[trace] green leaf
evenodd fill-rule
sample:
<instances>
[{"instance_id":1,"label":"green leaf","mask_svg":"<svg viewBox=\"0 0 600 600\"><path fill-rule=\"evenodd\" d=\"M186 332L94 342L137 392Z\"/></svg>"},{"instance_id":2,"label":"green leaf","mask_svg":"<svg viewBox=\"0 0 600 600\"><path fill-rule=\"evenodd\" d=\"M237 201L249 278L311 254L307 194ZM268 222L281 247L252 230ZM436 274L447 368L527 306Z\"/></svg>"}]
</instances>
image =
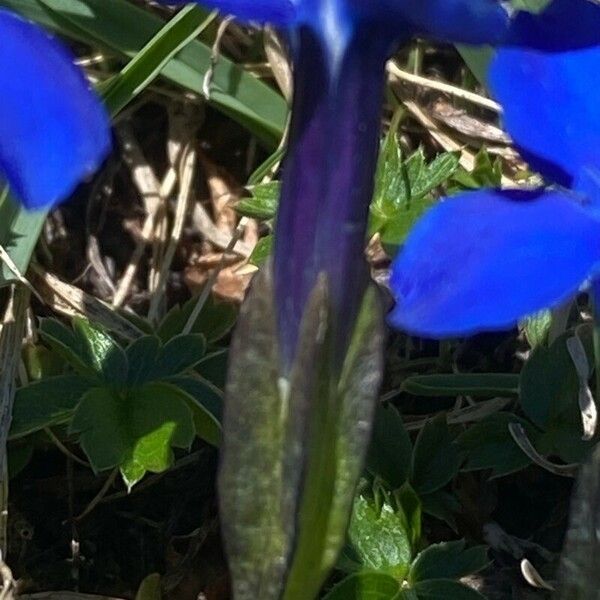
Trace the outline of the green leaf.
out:
<instances>
[{"instance_id":1,"label":"green leaf","mask_svg":"<svg viewBox=\"0 0 600 600\"><path fill-rule=\"evenodd\" d=\"M194 430L191 411L188 406L186 396L175 386L162 382L156 382L129 390L127 394L119 394L107 388L94 388L86 393L79 405L71 423L71 432L80 434L80 443L94 469L99 471L119 466L127 486L132 487L147 471L156 472L164 471L172 464L173 458L171 447L188 448L194 439Z\"/></svg>"},{"instance_id":2,"label":"green leaf","mask_svg":"<svg viewBox=\"0 0 600 600\"><path fill-rule=\"evenodd\" d=\"M460 163L460 157L459 153L451 152L446 152L437 155L432 162L428 165L427 170L423 175L423 179L419 181L416 190L418 194L425 194L430 192L447 181L454 173L457 169Z\"/></svg>"},{"instance_id":3,"label":"green leaf","mask_svg":"<svg viewBox=\"0 0 600 600\"><path fill-rule=\"evenodd\" d=\"M573 332L567 332L555 340L549 348L539 347L532 353L521 372L520 383L521 393L520 397L521 405L525 413L538 427L545 429L556 418L565 413L570 413L574 420L579 419L579 409L577 403L579 382L576 370L567 348L566 342L568 338L573 336ZM582 338L589 358L593 358L593 352L591 340L591 331L582 328L578 330L585 335Z\"/></svg>"},{"instance_id":4,"label":"green leaf","mask_svg":"<svg viewBox=\"0 0 600 600\"><path fill-rule=\"evenodd\" d=\"M272 181L265 183L258 184L249 188L252 197L241 199L236 205L236 211L241 215L260 220L269 220L275 217L277 210L281 187L280 181Z\"/></svg>"},{"instance_id":5,"label":"green leaf","mask_svg":"<svg viewBox=\"0 0 600 600\"><path fill-rule=\"evenodd\" d=\"M274 236L270 234L259 239L249 258L249 262L254 265L259 267L262 266L271 255L274 242Z\"/></svg>"},{"instance_id":6,"label":"green leaf","mask_svg":"<svg viewBox=\"0 0 600 600\"><path fill-rule=\"evenodd\" d=\"M189 407L181 393L174 387L169 386L170 389L163 389L164 383L153 383L131 393L134 413L131 417L132 433L135 440L131 454L120 466L122 477L130 490L148 472L159 473L168 469L174 461L172 447L189 448L192 444L195 432ZM156 395L162 393L163 397L157 400ZM150 416L150 411L156 412Z\"/></svg>"},{"instance_id":7,"label":"green leaf","mask_svg":"<svg viewBox=\"0 0 600 600\"><path fill-rule=\"evenodd\" d=\"M156 573L152 573L144 578L141 583L136 594L135 600L162 600L161 579L160 574Z\"/></svg>"},{"instance_id":8,"label":"green leaf","mask_svg":"<svg viewBox=\"0 0 600 600\"><path fill-rule=\"evenodd\" d=\"M417 556L411 566L408 578L410 584L413 585L420 581L435 579L457 579L480 571L489 565L486 546L476 546L466 549L464 540L445 542L430 545Z\"/></svg>"},{"instance_id":9,"label":"green leaf","mask_svg":"<svg viewBox=\"0 0 600 600\"><path fill-rule=\"evenodd\" d=\"M288 404L279 385L277 342L273 304L272 281L269 268L259 272L242 309L231 347L232 360L227 383L228 410L225 414L223 449L219 482L220 510L224 537L228 550L233 595L242 599L280 600L294 536L298 478L302 469L296 453L300 445L295 420L303 415L289 414L290 407L305 410L298 404Z\"/></svg>"},{"instance_id":10,"label":"green leaf","mask_svg":"<svg viewBox=\"0 0 600 600\"><path fill-rule=\"evenodd\" d=\"M124 399L114 391L103 387L94 387L85 393L76 411L71 423L70 432L75 433L80 433L80 443L90 462L95 471L100 471L112 468L121 464L126 460L131 452L131 437L127 429L128 416L126 412Z\"/></svg>"},{"instance_id":11,"label":"green leaf","mask_svg":"<svg viewBox=\"0 0 600 600\"><path fill-rule=\"evenodd\" d=\"M170 377L167 381L180 389L190 397L189 405L192 411L196 434L210 444L217 447L221 445L222 428L223 394L214 385L198 376L190 376L184 377Z\"/></svg>"},{"instance_id":12,"label":"green leaf","mask_svg":"<svg viewBox=\"0 0 600 600\"><path fill-rule=\"evenodd\" d=\"M200 373L202 377L208 381L217 388L222 391L225 387L227 370L229 362L228 359L228 348L221 348L206 355L198 365L196 370Z\"/></svg>"},{"instance_id":13,"label":"green leaf","mask_svg":"<svg viewBox=\"0 0 600 600\"><path fill-rule=\"evenodd\" d=\"M238 313L236 308L233 304L215 300L210 294L206 300L198 316L192 325L191 333L202 334L205 338L208 344L213 344L225 336L231 329L236 322ZM176 305L169 311L160 324L156 333L161 340L165 343L175 336L181 334L198 301L198 297L193 297L182 306Z\"/></svg>"},{"instance_id":14,"label":"green leaf","mask_svg":"<svg viewBox=\"0 0 600 600\"><path fill-rule=\"evenodd\" d=\"M32 440L28 439L23 442L17 443L12 443L8 446L7 453L7 463L9 479L13 479L26 468L34 454L35 446Z\"/></svg>"},{"instance_id":15,"label":"green leaf","mask_svg":"<svg viewBox=\"0 0 600 600\"><path fill-rule=\"evenodd\" d=\"M566 463L580 463L586 460L594 446L594 441L583 441L581 431L581 425L574 423L571 419L563 418L558 418L551 423L546 431L537 436L537 441L535 447L540 454L545 455L551 455L556 456Z\"/></svg>"},{"instance_id":16,"label":"green leaf","mask_svg":"<svg viewBox=\"0 0 600 600\"><path fill-rule=\"evenodd\" d=\"M383 369L383 333L382 308L378 291L370 286L365 293L337 386L331 372L327 369L326 354L318 355L314 342L302 349L315 361L308 370L305 365L299 365L297 377L306 388L306 381L317 377L316 364L321 367L319 386L316 390L306 390L313 398L307 477L300 511L298 544L284 596L285 600L303 600L316 595L329 570L333 567L345 540L345 533L357 482L361 474L369 440L369 431ZM321 338L323 329L321 325L313 333L317 339Z\"/></svg>"},{"instance_id":17,"label":"green leaf","mask_svg":"<svg viewBox=\"0 0 600 600\"><path fill-rule=\"evenodd\" d=\"M417 594L418 600L485 600L485 597L473 589L453 580L441 579L418 582L413 588Z\"/></svg>"},{"instance_id":18,"label":"green leaf","mask_svg":"<svg viewBox=\"0 0 600 600\"><path fill-rule=\"evenodd\" d=\"M10 433L10 438L14 439L54 425L67 422L71 417L83 395L88 392L93 384L88 380L77 375L62 375L43 379L25 386L18 389L15 396Z\"/></svg>"},{"instance_id":19,"label":"green leaf","mask_svg":"<svg viewBox=\"0 0 600 600\"><path fill-rule=\"evenodd\" d=\"M124 351L108 333L98 326L83 318L75 317L73 322L74 333L77 345L82 353L82 359L110 385L121 384L126 381L128 368L127 359Z\"/></svg>"},{"instance_id":20,"label":"green leaf","mask_svg":"<svg viewBox=\"0 0 600 600\"><path fill-rule=\"evenodd\" d=\"M132 386L139 385L151 380L155 379L155 371L161 343L158 337L150 335L139 337L134 341L125 349L128 365L127 385Z\"/></svg>"},{"instance_id":21,"label":"green leaf","mask_svg":"<svg viewBox=\"0 0 600 600\"><path fill-rule=\"evenodd\" d=\"M419 546L421 542L422 522L422 507L420 498L409 483L405 482L403 486L398 490L394 492L397 508L396 512L409 541L412 551Z\"/></svg>"},{"instance_id":22,"label":"green leaf","mask_svg":"<svg viewBox=\"0 0 600 600\"><path fill-rule=\"evenodd\" d=\"M22 356L29 380L37 380L62 374L65 369L65 362L62 356L40 343L26 343L23 348Z\"/></svg>"},{"instance_id":23,"label":"green leaf","mask_svg":"<svg viewBox=\"0 0 600 600\"><path fill-rule=\"evenodd\" d=\"M402 418L396 409L391 404L386 405L379 403L376 410L367 460L368 469L386 482L392 490L401 487L408 477L410 472L412 455L412 443L403 422Z\"/></svg>"},{"instance_id":24,"label":"green leaf","mask_svg":"<svg viewBox=\"0 0 600 600\"><path fill-rule=\"evenodd\" d=\"M269 156L252 172L248 178L247 186L251 186L261 184L265 178L271 175L277 168L285 154L285 146L280 146Z\"/></svg>"},{"instance_id":25,"label":"green leaf","mask_svg":"<svg viewBox=\"0 0 600 600\"><path fill-rule=\"evenodd\" d=\"M519 471L532 463L528 456L521 450L512 437L509 431L509 425L514 422L523 426L529 438L534 444L540 433L527 421L509 412L499 412L486 417L481 421L472 425L457 438L456 442L461 453L466 459L462 467L465 471L488 469L492 469L492 476L496 477Z\"/></svg>"},{"instance_id":26,"label":"green leaf","mask_svg":"<svg viewBox=\"0 0 600 600\"><path fill-rule=\"evenodd\" d=\"M581 461L590 449L593 443L581 440L583 431L578 401L579 379L574 365L567 348L566 341L575 334L571 330L558 338L547 348L539 346L532 353L521 372L520 385L520 401L524 412L537 426L544 430L546 434L538 441L544 446L539 449L544 453L556 454L567 463ZM591 327L581 326L576 331L586 350L589 364L593 364L593 348Z\"/></svg>"},{"instance_id":27,"label":"green leaf","mask_svg":"<svg viewBox=\"0 0 600 600\"><path fill-rule=\"evenodd\" d=\"M393 577L384 573L374 572L361 572L349 576L336 585L324 596L323 600L410 600L401 594L401 590L400 583Z\"/></svg>"},{"instance_id":28,"label":"green leaf","mask_svg":"<svg viewBox=\"0 0 600 600\"><path fill-rule=\"evenodd\" d=\"M433 198L427 196L423 196L417 198L411 202L410 206L390 217L385 224L380 227L381 240L385 247L389 249L391 253L395 253L398 247L404 243L408 234L414 225L425 212L429 208L435 203Z\"/></svg>"},{"instance_id":29,"label":"green leaf","mask_svg":"<svg viewBox=\"0 0 600 600\"><path fill-rule=\"evenodd\" d=\"M73 322L73 331L54 319L43 319L40 324L40 332L43 340L65 359L72 367L82 375L96 377L112 385L125 383L127 375L127 357L122 349L109 334L99 327L80 317L74 317Z\"/></svg>"},{"instance_id":30,"label":"green leaf","mask_svg":"<svg viewBox=\"0 0 600 600\"><path fill-rule=\"evenodd\" d=\"M382 505L378 506L375 501L359 495L354 502L354 508L348 531L349 541L359 561L366 569L384 572L393 576L400 581L404 578L408 570L412 556L411 544L405 528L404 520L400 518L389 502L384 500Z\"/></svg>"},{"instance_id":31,"label":"green leaf","mask_svg":"<svg viewBox=\"0 0 600 600\"><path fill-rule=\"evenodd\" d=\"M402 385L402 391L415 395L429 397L437 397L467 395L474 397L515 396L519 394L519 375L491 373L456 373L454 374L441 374L412 376L405 379Z\"/></svg>"},{"instance_id":32,"label":"green leaf","mask_svg":"<svg viewBox=\"0 0 600 600\"><path fill-rule=\"evenodd\" d=\"M154 379L169 377L181 374L195 366L203 358L206 348L206 342L203 334L182 334L171 338L158 352Z\"/></svg>"},{"instance_id":33,"label":"green leaf","mask_svg":"<svg viewBox=\"0 0 600 600\"><path fill-rule=\"evenodd\" d=\"M548 310L544 310L534 315L525 318L520 325L523 328L529 344L532 348L542 345L546 345L552 324L552 312Z\"/></svg>"},{"instance_id":34,"label":"green leaf","mask_svg":"<svg viewBox=\"0 0 600 600\"><path fill-rule=\"evenodd\" d=\"M423 513L425 513L447 523L456 533L458 529L456 522L455 514L461 511L461 505L454 495L443 490L438 490L434 492L420 496L420 499Z\"/></svg>"},{"instance_id":35,"label":"green leaf","mask_svg":"<svg viewBox=\"0 0 600 600\"><path fill-rule=\"evenodd\" d=\"M59 321L55 319L42 319L40 322L39 332L44 342L48 345L78 372L83 375L92 376L96 374L93 366L87 362L84 350L81 345L81 339L74 332Z\"/></svg>"},{"instance_id":36,"label":"green leaf","mask_svg":"<svg viewBox=\"0 0 600 600\"><path fill-rule=\"evenodd\" d=\"M410 156L406 161L402 161L402 154L396 140L396 129L392 126L382 145L375 177L375 189L371 209L370 233L380 232L383 243L396 246L402 244L413 224L434 201L432 192L451 177L458 167L459 159L455 153L443 153L428 165L421 149Z\"/></svg>"},{"instance_id":37,"label":"green leaf","mask_svg":"<svg viewBox=\"0 0 600 600\"><path fill-rule=\"evenodd\" d=\"M493 158L483 146L475 157L475 166L471 171L467 171L460 167L452 177L452 181L453 185L449 186L449 193L452 193L463 190L478 189L484 187L500 187L502 180L502 162L500 157Z\"/></svg>"},{"instance_id":38,"label":"green leaf","mask_svg":"<svg viewBox=\"0 0 600 600\"><path fill-rule=\"evenodd\" d=\"M490 63L494 55L492 48L487 46L483 47L478 46L458 45L457 46L458 51L473 74L481 84L485 84L487 79L487 71Z\"/></svg>"},{"instance_id":39,"label":"green leaf","mask_svg":"<svg viewBox=\"0 0 600 600\"><path fill-rule=\"evenodd\" d=\"M134 341L126 350L129 367L128 378L128 385L139 385L145 382L168 378L181 374L189 370L202 361L205 355L206 343L203 334L179 334L171 338L166 344L162 345L160 339L155 336L143 336Z\"/></svg>"},{"instance_id":40,"label":"green leaf","mask_svg":"<svg viewBox=\"0 0 600 600\"><path fill-rule=\"evenodd\" d=\"M133 391L128 399L130 403L130 426L132 434L143 443L144 437L147 433L152 431L156 426L163 427L164 424L168 424L170 433L168 440L171 446L184 449L190 447L194 437L194 432L190 418L190 412L187 406L186 399L176 386L163 382L149 383L138 390ZM153 463L154 458L147 456L148 471L159 472L165 469L167 465L164 457Z\"/></svg>"},{"instance_id":41,"label":"green leaf","mask_svg":"<svg viewBox=\"0 0 600 600\"><path fill-rule=\"evenodd\" d=\"M449 433L445 415L441 414L428 422L419 433L416 441L413 454L411 482L414 489L420 494L425 494L438 490L452 480L458 471L459 461L458 453Z\"/></svg>"},{"instance_id":42,"label":"green leaf","mask_svg":"<svg viewBox=\"0 0 600 600\"><path fill-rule=\"evenodd\" d=\"M408 180L405 168L402 162L402 152L396 140L396 133L395 128L391 128L381 145L374 181L375 186L371 206L371 232L375 233L389 220L399 206L405 205L410 188L406 185Z\"/></svg>"}]
</instances>

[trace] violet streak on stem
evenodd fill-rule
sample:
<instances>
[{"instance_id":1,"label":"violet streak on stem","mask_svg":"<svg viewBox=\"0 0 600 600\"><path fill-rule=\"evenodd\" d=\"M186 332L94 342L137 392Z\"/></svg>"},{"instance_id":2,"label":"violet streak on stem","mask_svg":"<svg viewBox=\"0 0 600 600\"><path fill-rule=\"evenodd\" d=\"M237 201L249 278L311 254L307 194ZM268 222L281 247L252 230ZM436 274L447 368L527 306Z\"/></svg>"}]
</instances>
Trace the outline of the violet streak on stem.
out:
<instances>
[{"instance_id":1,"label":"violet streak on stem","mask_svg":"<svg viewBox=\"0 0 600 600\"><path fill-rule=\"evenodd\" d=\"M373 178L377 157L386 58L391 51L395 35L380 27L358 25L340 31L333 26L319 33L305 26L292 34L291 45L295 63L294 82L295 91L290 137L293 141L285 161L282 193L275 234L274 276L280 347L282 351L282 372L289 371L293 362L300 321L308 298L320 273L326 273L332 310L334 343L334 364L340 365L368 279L363 255L369 205L373 189Z\"/></svg>"}]
</instances>

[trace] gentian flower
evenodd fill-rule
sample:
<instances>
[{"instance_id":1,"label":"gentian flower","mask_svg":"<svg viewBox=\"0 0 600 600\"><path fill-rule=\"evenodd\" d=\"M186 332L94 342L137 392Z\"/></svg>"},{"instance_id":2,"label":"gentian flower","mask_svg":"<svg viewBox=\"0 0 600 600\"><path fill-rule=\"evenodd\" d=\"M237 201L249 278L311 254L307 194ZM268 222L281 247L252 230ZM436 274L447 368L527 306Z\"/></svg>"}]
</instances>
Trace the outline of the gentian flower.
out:
<instances>
[{"instance_id":1,"label":"gentian flower","mask_svg":"<svg viewBox=\"0 0 600 600\"><path fill-rule=\"evenodd\" d=\"M600 6L592 2L574 3L554 7L554 11L516 23L508 36L531 49L506 48L499 50L489 72L490 89L503 106L505 126L528 162L550 181L563 186L522 191L485 190L462 194L439 203L417 223L392 266L391 286L397 302L389 321L396 326L412 333L439 338L512 327L522 317L560 304L574 295L585 281L599 281L600 265L600 108L589 79L600 71L600 45L586 47L600 31Z\"/></svg>"},{"instance_id":2,"label":"gentian flower","mask_svg":"<svg viewBox=\"0 0 600 600\"><path fill-rule=\"evenodd\" d=\"M275 300L282 376L288 375L293 363L301 319L309 296L321 272L327 275L334 341L332 353L338 368L344 359L350 333L368 281L368 274L363 256L368 212L373 189L373 176L377 157L386 60L399 43L407 41L414 35L430 36L443 40L476 44L500 42L508 31L509 15L497 0L198 0L205 6L217 8L247 21L269 22L283 29L288 41L294 66L294 96L289 148L284 164L282 190L275 232L274 265Z\"/></svg>"},{"instance_id":3,"label":"gentian flower","mask_svg":"<svg viewBox=\"0 0 600 600\"><path fill-rule=\"evenodd\" d=\"M48 208L68 196L81 179L92 173L105 157L110 145L109 120L100 102L91 90L82 73L73 65L73 57L64 47L38 27L5 10L0 11L0 177L4 178L18 199L29 209Z\"/></svg>"}]
</instances>

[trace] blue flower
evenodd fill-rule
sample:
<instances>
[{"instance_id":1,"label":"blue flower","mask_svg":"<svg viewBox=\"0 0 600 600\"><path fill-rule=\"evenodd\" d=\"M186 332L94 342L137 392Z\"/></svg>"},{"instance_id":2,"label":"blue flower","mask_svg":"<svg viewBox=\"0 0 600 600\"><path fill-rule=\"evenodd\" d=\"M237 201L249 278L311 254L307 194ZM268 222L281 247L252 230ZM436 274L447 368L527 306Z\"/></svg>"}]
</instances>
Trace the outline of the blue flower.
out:
<instances>
[{"instance_id":1,"label":"blue flower","mask_svg":"<svg viewBox=\"0 0 600 600\"><path fill-rule=\"evenodd\" d=\"M417 34L441 39L475 44L501 41L508 31L509 15L497 0L198 0L205 6L219 9L247 21L270 22L285 30L294 63L294 98L289 148L284 162L282 191L275 233L274 278L282 372L286 373L292 365L300 323L307 300L321 272L327 275L333 329L335 338L333 354L340 365L368 279L363 253L369 205L373 189L373 177L377 156L386 61L398 44Z\"/></svg>"},{"instance_id":2,"label":"blue flower","mask_svg":"<svg viewBox=\"0 0 600 600\"><path fill-rule=\"evenodd\" d=\"M0 11L0 176L6 180L14 193L25 206L32 209L48 208L68 196L80 180L93 172L105 157L110 145L109 119L81 72L73 65L73 58L67 50L38 27L5 10Z\"/></svg>"},{"instance_id":3,"label":"blue flower","mask_svg":"<svg viewBox=\"0 0 600 600\"><path fill-rule=\"evenodd\" d=\"M440 202L418 222L392 266L391 286L397 301L390 323L409 332L433 338L470 334L483 330L502 329L513 325L522 317L563 302L576 293L584 283L600 276L600 100L594 89L594 79L600 71L600 47L592 45L600 29L600 6L591 2L556 3L548 13L520 20L511 27L508 39L519 42L531 49L505 48L499 51L488 76L491 90L504 107L505 126L530 164L558 187L521 191L484 190L460 195Z\"/></svg>"},{"instance_id":4,"label":"blue flower","mask_svg":"<svg viewBox=\"0 0 600 600\"><path fill-rule=\"evenodd\" d=\"M539 25L537 17L524 13L510 14L499 0L197 0L202 4L230 13L244 20L274 23L285 31L294 63L294 98L289 148L284 164L282 190L275 234L274 263L275 300L282 371L285 376L292 366L301 319L309 296L320 274L327 276L334 339L332 351L333 362L341 365L368 280L363 250L380 130L380 115L385 77L385 62L397 45L417 35L455 42L505 44L516 46L531 44L543 50L570 49L598 42L600 34L588 23L569 16L569 28L564 27L564 13L567 9L585 17L598 9L586 0L554 0ZM413 272L395 277L400 301L394 317L399 324L403 305L415 306L402 290ZM552 39L544 35L558 20L562 28Z\"/></svg>"}]
</instances>

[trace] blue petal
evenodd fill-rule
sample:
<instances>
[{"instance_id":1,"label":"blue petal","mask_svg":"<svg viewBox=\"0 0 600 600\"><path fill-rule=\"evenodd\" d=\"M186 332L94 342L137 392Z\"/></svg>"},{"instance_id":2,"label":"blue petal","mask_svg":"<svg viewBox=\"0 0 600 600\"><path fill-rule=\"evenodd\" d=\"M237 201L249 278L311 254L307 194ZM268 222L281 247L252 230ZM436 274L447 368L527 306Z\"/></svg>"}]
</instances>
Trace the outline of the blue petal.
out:
<instances>
[{"instance_id":1,"label":"blue petal","mask_svg":"<svg viewBox=\"0 0 600 600\"><path fill-rule=\"evenodd\" d=\"M297 12L295 4L292 0L192 0L206 7L212 9L217 9L223 13L232 15L243 21L250 21L264 23L271 23L277 25L287 25L291 24L296 20ZM171 5L190 3L191 0L157 0L161 3Z\"/></svg>"},{"instance_id":2,"label":"blue petal","mask_svg":"<svg viewBox=\"0 0 600 600\"><path fill-rule=\"evenodd\" d=\"M388 11L390 15L395 12L401 14L406 22L413 26L415 33L437 38L446 41L473 44L494 44L503 40L507 34L509 22L509 15L498 0L378 0L384 11Z\"/></svg>"},{"instance_id":3,"label":"blue petal","mask_svg":"<svg viewBox=\"0 0 600 600\"><path fill-rule=\"evenodd\" d=\"M540 15L523 11L516 14L504 43L521 47L549 51L565 50L588 47L600 44L600 5L591 0L553 0Z\"/></svg>"},{"instance_id":4,"label":"blue petal","mask_svg":"<svg viewBox=\"0 0 600 600\"><path fill-rule=\"evenodd\" d=\"M110 145L109 120L96 96L92 93L84 77L75 66L69 53L39 28L4 10L0 11L0 170L15 193L28 208L48 207L68 196L81 179L92 173L105 157Z\"/></svg>"},{"instance_id":5,"label":"blue petal","mask_svg":"<svg viewBox=\"0 0 600 600\"><path fill-rule=\"evenodd\" d=\"M504 120L506 128L532 166L545 176L563 185L570 186L580 169L587 165L599 165L600 129L600 111L594 94L590 93L590 78L600 72L600 6L585 0L567 0L568 11L564 1L560 0L540 16L521 14L515 22L512 39L526 45L541 46L540 50L506 48L499 50L490 68L489 81L492 92L504 107ZM592 43L595 39L596 46L545 52L554 46L568 45L569 40Z\"/></svg>"},{"instance_id":6,"label":"blue petal","mask_svg":"<svg viewBox=\"0 0 600 600\"><path fill-rule=\"evenodd\" d=\"M580 170L576 178L573 183L573 190L584 199L584 206L588 213L600 221L600 169L591 166L587 166Z\"/></svg>"},{"instance_id":7,"label":"blue petal","mask_svg":"<svg viewBox=\"0 0 600 600\"><path fill-rule=\"evenodd\" d=\"M522 317L561 303L576 292L581 284L594 272L600 260L600 221L590 217L572 195L553 191L479 191L458 196L439 203L418 222L392 266L391 287L397 303L390 317L392 325L414 334L438 338L472 334L484 330L504 329L514 325Z\"/></svg>"}]
</instances>

